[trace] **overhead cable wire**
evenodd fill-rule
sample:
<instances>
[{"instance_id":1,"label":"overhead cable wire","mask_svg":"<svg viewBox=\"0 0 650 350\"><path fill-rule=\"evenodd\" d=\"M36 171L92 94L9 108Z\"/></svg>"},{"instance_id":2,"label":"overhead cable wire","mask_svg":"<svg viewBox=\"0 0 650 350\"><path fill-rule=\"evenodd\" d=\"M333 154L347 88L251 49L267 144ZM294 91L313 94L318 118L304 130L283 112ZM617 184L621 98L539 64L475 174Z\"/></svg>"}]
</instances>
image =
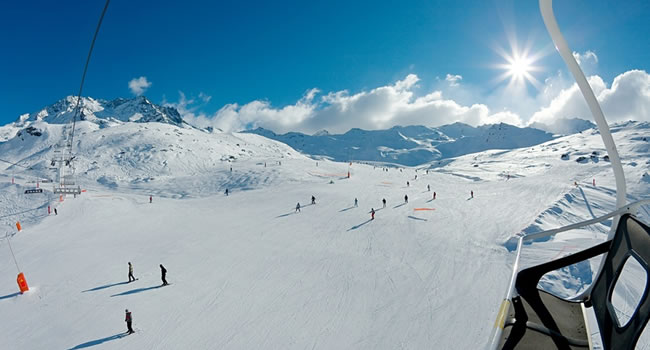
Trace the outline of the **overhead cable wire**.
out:
<instances>
[{"instance_id":1,"label":"overhead cable wire","mask_svg":"<svg viewBox=\"0 0 650 350\"><path fill-rule=\"evenodd\" d=\"M73 141L76 124L76 118L80 111L81 101L81 97L86 74L96 39L98 35L103 19L109 5L110 0L106 0L106 2L98 22L91 44L87 58L84 68L81 81L76 105L75 110L73 117L73 123L72 130L70 134L70 143L69 147L71 152Z\"/></svg>"}]
</instances>

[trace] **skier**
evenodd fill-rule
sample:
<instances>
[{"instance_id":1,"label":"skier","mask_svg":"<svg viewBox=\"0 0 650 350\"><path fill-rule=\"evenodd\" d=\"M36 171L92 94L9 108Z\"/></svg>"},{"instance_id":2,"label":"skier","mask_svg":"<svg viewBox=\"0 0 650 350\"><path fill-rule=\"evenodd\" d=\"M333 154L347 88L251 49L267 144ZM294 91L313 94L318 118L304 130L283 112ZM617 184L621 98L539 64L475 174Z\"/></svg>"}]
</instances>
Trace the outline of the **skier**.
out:
<instances>
[{"instance_id":1,"label":"skier","mask_svg":"<svg viewBox=\"0 0 650 350\"><path fill-rule=\"evenodd\" d=\"M408 197L406 194L404 198L405 199L405 203L408 203Z\"/></svg>"},{"instance_id":2,"label":"skier","mask_svg":"<svg viewBox=\"0 0 650 350\"><path fill-rule=\"evenodd\" d=\"M375 212L374 208L371 208L371 220L374 220Z\"/></svg>"},{"instance_id":3,"label":"skier","mask_svg":"<svg viewBox=\"0 0 650 350\"><path fill-rule=\"evenodd\" d=\"M409 181L407 181L407 187L411 186L410 185Z\"/></svg>"},{"instance_id":4,"label":"skier","mask_svg":"<svg viewBox=\"0 0 650 350\"><path fill-rule=\"evenodd\" d=\"M382 199L383 207L384 209L386 206L386 199L384 198Z\"/></svg>"},{"instance_id":5,"label":"skier","mask_svg":"<svg viewBox=\"0 0 650 350\"><path fill-rule=\"evenodd\" d=\"M151 205L152 202L152 197L150 194L149 201Z\"/></svg>"},{"instance_id":6,"label":"skier","mask_svg":"<svg viewBox=\"0 0 650 350\"><path fill-rule=\"evenodd\" d=\"M434 201L436 198L436 193L434 190L433 197Z\"/></svg>"},{"instance_id":7,"label":"skier","mask_svg":"<svg viewBox=\"0 0 650 350\"><path fill-rule=\"evenodd\" d=\"M358 205L358 201L356 197L354 200L354 206L357 207Z\"/></svg>"},{"instance_id":8,"label":"skier","mask_svg":"<svg viewBox=\"0 0 650 350\"><path fill-rule=\"evenodd\" d=\"M127 334L131 334L135 333L133 329L132 328L132 316L128 309L125 310L126 314L125 321L127 324Z\"/></svg>"},{"instance_id":9,"label":"skier","mask_svg":"<svg viewBox=\"0 0 650 350\"><path fill-rule=\"evenodd\" d=\"M229 191L227 188L225 191L225 195L228 196L229 196Z\"/></svg>"},{"instance_id":10,"label":"skier","mask_svg":"<svg viewBox=\"0 0 650 350\"><path fill-rule=\"evenodd\" d=\"M315 202L315 198L312 194L311 200L311 204L317 204Z\"/></svg>"},{"instance_id":11,"label":"skier","mask_svg":"<svg viewBox=\"0 0 650 350\"><path fill-rule=\"evenodd\" d=\"M597 186L595 184L595 177L592 181L592 182L593 187Z\"/></svg>"},{"instance_id":12,"label":"skier","mask_svg":"<svg viewBox=\"0 0 650 350\"><path fill-rule=\"evenodd\" d=\"M161 277L163 284L161 285L165 286L169 284L168 283L166 280L166 275L167 271L161 263L160 265L161 273Z\"/></svg>"},{"instance_id":13,"label":"skier","mask_svg":"<svg viewBox=\"0 0 650 350\"><path fill-rule=\"evenodd\" d=\"M57 208L54 208L54 211L55 215L59 215L58 214Z\"/></svg>"},{"instance_id":14,"label":"skier","mask_svg":"<svg viewBox=\"0 0 650 350\"><path fill-rule=\"evenodd\" d=\"M429 192L430 190L430 185L427 185L427 188Z\"/></svg>"},{"instance_id":15,"label":"skier","mask_svg":"<svg viewBox=\"0 0 650 350\"><path fill-rule=\"evenodd\" d=\"M296 206L296 208L295 212L299 212L301 211L299 201Z\"/></svg>"},{"instance_id":16,"label":"skier","mask_svg":"<svg viewBox=\"0 0 650 350\"><path fill-rule=\"evenodd\" d=\"M129 270L128 276L129 282L135 281L136 279L133 274L133 267L131 263L132 262L128 262Z\"/></svg>"},{"instance_id":17,"label":"skier","mask_svg":"<svg viewBox=\"0 0 650 350\"><path fill-rule=\"evenodd\" d=\"M471 198L473 198L473 189L471 192Z\"/></svg>"},{"instance_id":18,"label":"skier","mask_svg":"<svg viewBox=\"0 0 650 350\"><path fill-rule=\"evenodd\" d=\"M49 216L51 212L51 208L48 204L48 214Z\"/></svg>"},{"instance_id":19,"label":"skier","mask_svg":"<svg viewBox=\"0 0 650 350\"><path fill-rule=\"evenodd\" d=\"M417 180L417 174L416 174L414 179Z\"/></svg>"},{"instance_id":20,"label":"skier","mask_svg":"<svg viewBox=\"0 0 650 350\"><path fill-rule=\"evenodd\" d=\"M230 166L230 172L232 172L232 166Z\"/></svg>"}]
</instances>

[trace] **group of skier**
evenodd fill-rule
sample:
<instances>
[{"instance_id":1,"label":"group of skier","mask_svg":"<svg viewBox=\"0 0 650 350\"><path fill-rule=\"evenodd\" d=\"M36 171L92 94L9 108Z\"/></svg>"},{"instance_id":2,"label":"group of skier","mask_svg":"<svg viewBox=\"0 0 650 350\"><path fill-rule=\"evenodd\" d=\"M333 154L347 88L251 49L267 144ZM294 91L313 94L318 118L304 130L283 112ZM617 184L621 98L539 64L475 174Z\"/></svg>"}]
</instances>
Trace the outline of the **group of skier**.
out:
<instances>
[{"instance_id":1,"label":"group of skier","mask_svg":"<svg viewBox=\"0 0 650 350\"><path fill-rule=\"evenodd\" d=\"M133 270L133 266L131 262L128 262L128 283L138 280L138 279L134 277ZM159 266L161 270L161 279L163 283L162 285L164 286L168 285L168 281L167 283L166 278L167 271L165 267L161 264Z\"/></svg>"},{"instance_id":2,"label":"group of skier","mask_svg":"<svg viewBox=\"0 0 650 350\"><path fill-rule=\"evenodd\" d=\"M132 314L127 308L125 311L126 315L125 316L125 321L127 325L127 334L131 334L135 333L132 327L133 317L132 319ZM133 270L133 265L128 261L128 283L138 280L134 277ZM161 264L160 264L162 285L163 286L169 285L166 279L167 269Z\"/></svg>"},{"instance_id":3,"label":"group of skier","mask_svg":"<svg viewBox=\"0 0 650 350\"><path fill-rule=\"evenodd\" d=\"M296 204L295 211L296 212L301 212L301 206L299 202ZM311 204L314 205L316 204L316 200L315 196L312 195L311 198ZM355 204L356 202L356 197L355 199Z\"/></svg>"}]
</instances>

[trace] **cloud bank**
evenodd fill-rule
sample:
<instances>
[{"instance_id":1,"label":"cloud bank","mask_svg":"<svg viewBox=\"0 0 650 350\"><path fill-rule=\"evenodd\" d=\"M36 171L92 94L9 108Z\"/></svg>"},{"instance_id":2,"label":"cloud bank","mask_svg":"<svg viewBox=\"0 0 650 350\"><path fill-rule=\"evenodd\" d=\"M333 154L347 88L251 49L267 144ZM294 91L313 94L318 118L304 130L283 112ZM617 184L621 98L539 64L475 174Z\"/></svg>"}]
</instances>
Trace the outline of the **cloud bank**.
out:
<instances>
[{"instance_id":1,"label":"cloud bank","mask_svg":"<svg viewBox=\"0 0 650 350\"><path fill-rule=\"evenodd\" d=\"M245 104L232 103L224 106L215 113L208 115L197 110L210 101L210 97L202 93L197 98L189 99L181 92L179 102L166 104L176 107L187 122L198 127L212 127L227 131L237 131L261 127L280 133L291 131L312 133L325 129L333 133L343 133L352 128L373 129L383 129L398 125L423 125L432 127L458 122L474 125L490 124L502 122L518 126L535 125L553 125L558 128L557 123L570 118L592 120L591 114L576 84L559 72L556 76L548 77L533 96L521 92L519 96L503 87L482 95L475 87L460 83L462 76L449 73L436 89L422 93L417 75L411 74L391 84L355 93L345 90L324 93L316 88L308 90L296 103L280 107L273 106L268 100L255 100ZM609 122L631 120L650 121L650 74L641 70L632 70L616 76L610 85L597 75L592 75L588 79L598 99ZM452 96L469 96L483 103L459 103ZM585 60L597 62L597 56L589 51L579 55L582 64ZM465 102L469 98L460 98Z\"/></svg>"}]
</instances>

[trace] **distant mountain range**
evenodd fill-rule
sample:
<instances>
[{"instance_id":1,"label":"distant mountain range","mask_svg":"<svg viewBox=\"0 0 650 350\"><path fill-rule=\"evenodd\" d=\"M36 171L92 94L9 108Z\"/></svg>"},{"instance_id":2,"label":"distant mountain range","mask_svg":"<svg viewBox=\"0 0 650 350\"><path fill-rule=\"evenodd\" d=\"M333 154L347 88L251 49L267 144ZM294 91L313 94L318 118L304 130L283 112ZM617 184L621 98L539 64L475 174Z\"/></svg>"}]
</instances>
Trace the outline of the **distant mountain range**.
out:
<instances>
[{"instance_id":1,"label":"distant mountain range","mask_svg":"<svg viewBox=\"0 0 650 350\"><path fill-rule=\"evenodd\" d=\"M314 156L319 156L339 161L355 160L394 163L411 166L491 149L512 149L536 145L554 139L553 134L534 128L519 128L505 123L474 127L460 122L435 128L423 126L398 126L385 130L372 130L352 129L344 134L334 135L321 131L313 135L292 132L280 135L262 128L246 131L285 143L300 152Z\"/></svg>"},{"instance_id":2,"label":"distant mountain range","mask_svg":"<svg viewBox=\"0 0 650 350\"><path fill-rule=\"evenodd\" d=\"M334 135L324 130L311 135L295 132L280 134L261 128L244 132L260 135L287 144L297 151L315 158L322 157L338 161L354 160L393 163L410 166L416 165L491 149L512 149L536 145L553 139L555 134L565 134L579 132L595 126L590 122L578 119L563 119L556 121L553 125L535 124L537 128L529 127L521 128L506 124L483 125L476 127L461 123L456 123L439 127L413 126L396 126L386 130L372 130L352 129L343 134ZM81 99L82 111L77 120L96 124L100 129L132 123L162 123L185 129L192 129L218 135L221 131L210 128L200 129L187 124L175 107L156 105L143 96L131 99L119 98L111 101L86 97ZM69 96L36 112L20 116L17 121L0 127L0 143L16 137L24 138L26 135L37 136L44 128L42 123L53 125L69 123L75 115L76 97Z\"/></svg>"}]
</instances>

